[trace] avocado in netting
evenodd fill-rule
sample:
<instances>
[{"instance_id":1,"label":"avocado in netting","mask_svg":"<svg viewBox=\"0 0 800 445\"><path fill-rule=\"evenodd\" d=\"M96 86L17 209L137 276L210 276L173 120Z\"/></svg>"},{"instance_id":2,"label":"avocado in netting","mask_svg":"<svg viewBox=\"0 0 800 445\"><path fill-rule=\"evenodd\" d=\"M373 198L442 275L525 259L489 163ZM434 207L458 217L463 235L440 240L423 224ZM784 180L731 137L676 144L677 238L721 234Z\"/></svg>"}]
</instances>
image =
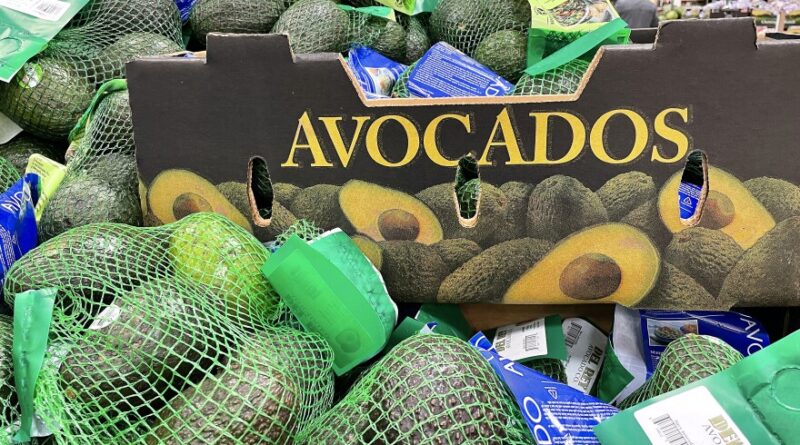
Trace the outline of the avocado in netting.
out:
<instances>
[{"instance_id":1,"label":"avocado in netting","mask_svg":"<svg viewBox=\"0 0 800 445\"><path fill-rule=\"evenodd\" d=\"M0 156L12 164L19 174L23 175L27 166L30 156L34 154L39 154L57 162L63 163L65 147L55 143L41 139L31 135L23 133L5 144L0 145Z\"/></svg>"},{"instance_id":2,"label":"avocado in netting","mask_svg":"<svg viewBox=\"0 0 800 445\"><path fill-rule=\"evenodd\" d=\"M97 66L95 82L98 87L110 79L125 78L125 64L138 58L175 53L185 49L173 40L160 34L145 32L134 32L124 36L105 48L101 50L94 62Z\"/></svg>"},{"instance_id":3,"label":"avocado in netting","mask_svg":"<svg viewBox=\"0 0 800 445\"><path fill-rule=\"evenodd\" d=\"M199 41L204 47L207 35L212 32L229 33L269 33L281 14L286 10L288 1L280 0L251 0L247 1L225 0L198 0L192 8L189 22L194 40Z\"/></svg>"},{"instance_id":4,"label":"avocado in netting","mask_svg":"<svg viewBox=\"0 0 800 445\"><path fill-rule=\"evenodd\" d=\"M288 34L291 48L295 54L326 52L342 52L348 47L350 36L350 20L348 14L338 7L336 3L330 0L300 0L288 8L280 17L272 29L272 33L279 33Z\"/></svg>"}]
</instances>

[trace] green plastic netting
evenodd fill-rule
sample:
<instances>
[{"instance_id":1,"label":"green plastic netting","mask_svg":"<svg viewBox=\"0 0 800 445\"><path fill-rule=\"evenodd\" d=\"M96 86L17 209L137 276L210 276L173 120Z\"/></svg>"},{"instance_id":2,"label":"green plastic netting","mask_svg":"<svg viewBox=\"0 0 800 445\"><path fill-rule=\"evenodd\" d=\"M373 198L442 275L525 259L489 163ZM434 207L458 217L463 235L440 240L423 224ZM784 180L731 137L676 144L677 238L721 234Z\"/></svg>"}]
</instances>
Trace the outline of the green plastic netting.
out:
<instances>
[{"instance_id":1,"label":"green plastic netting","mask_svg":"<svg viewBox=\"0 0 800 445\"><path fill-rule=\"evenodd\" d=\"M51 142L43 140L27 134L23 134L4 144L0 145L0 156L10 162L17 170L20 175L24 174L30 156L34 154L39 154L58 162L64 162L64 148L57 145Z\"/></svg>"},{"instance_id":2,"label":"green plastic netting","mask_svg":"<svg viewBox=\"0 0 800 445\"><path fill-rule=\"evenodd\" d=\"M585 73L588 70L589 64L581 59L576 59L557 68L535 76L531 76L527 74L523 74L511 94L515 96L557 95L570 94L575 93L578 89Z\"/></svg>"},{"instance_id":3,"label":"green plastic netting","mask_svg":"<svg viewBox=\"0 0 800 445\"><path fill-rule=\"evenodd\" d=\"M192 31L192 37L202 45L205 45L207 34L213 32L236 33L268 33L288 6L289 0L200 0L195 3L191 12L189 24Z\"/></svg>"},{"instance_id":4,"label":"green plastic netting","mask_svg":"<svg viewBox=\"0 0 800 445\"><path fill-rule=\"evenodd\" d=\"M391 94L392 97L399 98L409 98L410 96L408 88L408 82L410 75L412 71L415 67L417 63L413 63L405 70L397 80L394 85Z\"/></svg>"},{"instance_id":5,"label":"green plastic netting","mask_svg":"<svg viewBox=\"0 0 800 445\"><path fill-rule=\"evenodd\" d=\"M37 136L51 140L64 140L90 103L97 87L107 80L124 76L124 63L141 56L163 54L179 51L183 48L179 12L173 0L93 0L53 39L45 50L26 64L17 76L8 83L0 83L0 110L27 131Z\"/></svg>"},{"instance_id":6,"label":"green plastic netting","mask_svg":"<svg viewBox=\"0 0 800 445\"><path fill-rule=\"evenodd\" d=\"M722 371L742 360L742 355L724 342L715 338L701 335L688 334L677 339L670 343L662 355L651 378L641 387L618 404L622 410L657 396L682 387Z\"/></svg>"},{"instance_id":7,"label":"green plastic netting","mask_svg":"<svg viewBox=\"0 0 800 445\"><path fill-rule=\"evenodd\" d=\"M300 0L289 7L280 17L273 27L272 32L287 34L292 50L295 54L326 52L344 52L350 44L351 28L349 14L338 7L336 3L330 0Z\"/></svg>"},{"instance_id":8,"label":"green plastic netting","mask_svg":"<svg viewBox=\"0 0 800 445\"><path fill-rule=\"evenodd\" d=\"M408 16L401 14L397 14L397 21L406 29L406 44L404 57L398 60L406 64L411 64L421 58L431 45L431 40L424 22L424 18L429 14L423 14L420 16Z\"/></svg>"},{"instance_id":9,"label":"green plastic netting","mask_svg":"<svg viewBox=\"0 0 800 445\"><path fill-rule=\"evenodd\" d=\"M393 60L402 61L406 59L407 41L408 36L404 27L398 22L355 10L347 11L350 18L350 44L367 46Z\"/></svg>"},{"instance_id":10,"label":"green plastic netting","mask_svg":"<svg viewBox=\"0 0 800 445\"><path fill-rule=\"evenodd\" d=\"M546 358L538 358L524 364L534 370L563 383L567 383L566 371L563 363L560 359Z\"/></svg>"},{"instance_id":11,"label":"green plastic netting","mask_svg":"<svg viewBox=\"0 0 800 445\"><path fill-rule=\"evenodd\" d=\"M329 445L384 444L388 445L427 444L530 444L532 440L519 412L497 376L478 352L465 342L452 337L432 334L412 336L397 345L363 375L342 400L324 415L318 418L301 433L298 439L298 444Z\"/></svg>"},{"instance_id":12,"label":"green plastic netting","mask_svg":"<svg viewBox=\"0 0 800 445\"><path fill-rule=\"evenodd\" d=\"M299 430L329 407L333 398L332 351L320 336L286 327L291 320L260 270L270 252L249 233L220 215L197 212L175 223L155 228L139 228L109 223L88 225L71 230L39 246L12 266L4 288L7 303L13 305L14 294L23 290L56 286L59 290L51 328L50 347L38 383L35 402L37 412L60 444L171 444L204 443L229 444L256 443L290 444Z\"/></svg>"},{"instance_id":13,"label":"green plastic netting","mask_svg":"<svg viewBox=\"0 0 800 445\"><path fill-rule=\"evenodd\" d=\"M64 180L51 198L42 215L39 228L41 240L49 239L72 228L99 222L114 222L140 226L143 219L139 193L132 120L128 92L124 90L105 95L97 105L73 156L68 163Z\"/></svg>"},{"instance_id":14,"label":"green plastic netting","mask_svg":"<svg viewBox=\"0 0 800 445\"><path fill-rule=\"evenodd\" d=\"M525 31L530 27L530 6L526 7L521 3L525 0L440 0L431 15L429 29L434 40L446 42L470 56L474 55L476 48L488 36L498 31L510 29Z\"/></svg>"},{"instance_id":15,"label":"green plastic netting","mask_svg":"<svg viewBox=\"0 0 800 445\"><path fill-rule=\"evenodd\" d=\"M19 411L16 390L14 385L12 348L13 332L13 319L4 315L0 315L0 412L2 416L0 419L6 424L10 423L19 416Z\"/></svg>"},{"instance_id":16,"label":"green plastic netting","mask_svg":"<svg viewBox=\"0 0 800 445\"><path fill-rule=\"evenodd\" d=\"M456 189L456 194L461 218L469 220L473 218L477 215L480 192L480 179L472 179L463 184L462 186Z\"/></svg>"},{"instance_id":17,"label":"green plastic netting","mask_svg":"<svg viewBox=\"0 0 800 445\"><path fill-rule=\"evenodd\" d=\"M480 42L476 49L474 57L476 61L482 64L508 81L513 83L518 81L522 75L523 70L527 68L527 54L528 38L526 33L515 30L502 30L490 35Z\"/></svg>"},{"instance_id":18,"label":"green plastic netting","mask_svg":"<svg viewBox=\"0 0 800 445\"><path fill-rule=\"evenodd\" d=\"M20 179L21 175L13 164L4 158L0 157L0 193L4 192L13 184Z\"/></svg>"}]
</instances>

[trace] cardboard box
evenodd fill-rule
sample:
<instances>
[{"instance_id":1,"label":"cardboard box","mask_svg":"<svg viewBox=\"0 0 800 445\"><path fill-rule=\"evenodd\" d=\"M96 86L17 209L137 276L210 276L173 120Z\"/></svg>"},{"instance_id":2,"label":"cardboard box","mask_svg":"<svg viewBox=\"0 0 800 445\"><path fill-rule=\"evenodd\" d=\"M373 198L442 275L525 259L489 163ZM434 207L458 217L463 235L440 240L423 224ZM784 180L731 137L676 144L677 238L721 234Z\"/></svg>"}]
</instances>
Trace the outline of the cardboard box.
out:
<instances>
[{"instance_id":1,"label":"cardboard box","mask_svg":"<svg viewBox=\"0 0 800 445\"><path fill-rule=\"evenodd\" d=\"M311 218L326 229L336 225L379 241L371 255L379 263L392 296L400 301L487 302L550 304L621 303L629 306L680 309L720 309L736 304L786 306L800 303L800 224L798 199L800 174L796 155L800 90L791 87L800 68L800 41L757 43L753 19L670 21L660 27L655 42L609 47L599 50L578 92L568 96L365 100L338 54L292 55L284 35L210 35L206 58L150 58L130 63L128 74L140 171L148 192L151 223L167 223L186 212L208 209L224 213L266 241L284 222L276 205L270 227L260 229L256 212L221 201L213 184L247 181L249 160L257 156L265 161L279 201L297 217ZM677 188L687 154L703 149L710 163L703 223L722 229L688 230L679 221ZM477 157L482 183L477 221L458 220L453 188L457 161L469 152ZM433 245L442 238L468 238L478 243L454 242ZM603 192L604 205L595 191L617 176ZM384 236L422 241L380 241ZM529 184L496 188L512 180ZM369 248L376 246L363 236L359 241ZM517 240L529 236L547 241ZM506 238L515 239L492 249Z\"/></svg>"}]
</instances>

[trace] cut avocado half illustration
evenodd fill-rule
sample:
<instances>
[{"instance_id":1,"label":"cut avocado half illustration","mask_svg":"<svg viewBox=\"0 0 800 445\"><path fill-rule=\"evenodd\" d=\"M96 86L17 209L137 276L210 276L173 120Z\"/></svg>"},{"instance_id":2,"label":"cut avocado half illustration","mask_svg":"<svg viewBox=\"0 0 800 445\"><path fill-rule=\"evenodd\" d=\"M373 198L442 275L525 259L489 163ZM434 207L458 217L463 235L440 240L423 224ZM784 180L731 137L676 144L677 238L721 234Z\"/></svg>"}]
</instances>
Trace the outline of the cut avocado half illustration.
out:
<instances>
[{"instance_id":1,"label":"cut avocado half illustration","mask_svg":"<svg viewBox=\"0 0 800 445\"><path fill-rule=\"evenodd\" d=\"M415 197L402 192L359 180L351 180L344 185L339 192L339 203L346 219L356 232L361 233L376 241L392 240L403 241L415 241L428 245L433 244L443 239L442 227L438 219L431 209Z\"/></svg>"},{"instance_id":2,"label":"cut avocado half illustration","mask_svg":"<svg viewBox=\"0 0 800 445\"><path fill-rule=\"evenodd\" d=\"M719 230L731 237L744 249L748 249L761 237L776 225L773 217L739 180L732 175L716 167L708 166L709 193L706 199L699 225L710 229ZM666 227L674 234L690 227L680 221L679 211L678 192L682 173L677 173L666 182L659 195L658 205L660 216Z\"/></svg>"},{"instance_id":3,"label":"cut avocado half illustration","mask_svg":"<svg viewBox=\"0 0 800 445\"><path fill-rule=\"evenodd\" d=\"M371 239L361 235L353 235L351 238L354 243L376 268L380 270L382 266L382 249L377 243Z\"/></svg>"},{"instance_id":4,"label":"cut avocado half illustration","mask_svg":"<svg viewBox=\"0 0 800 445\"><path fill-rule=\"evenodd\" d=\"M161 172L151 183L148 192L148 203L150 212L161 222L165 224L173 222L193 213L208 211L223 215L238 225L252 232L252 228L248 219L232 204L228 201L214 185L202 177L190 171L179 169L169 169Z\"/></svg>"},{"instance_id":5,"label":"cut avocado half illustration","mask_svg":"<svg viewBox=\"0 0 800 445\"><path fill-rule=\"evenodd\" d=\"M503 302L513 304L572 304L584 302L601 303L615 302L631 307L649 293L658 278L660 267L660 255L653 243L645 234L631 226L618 223L608 223L587 228L570 236L559 243L545 256L509 287L504 296Z\"/></svg>"}]
</instances>

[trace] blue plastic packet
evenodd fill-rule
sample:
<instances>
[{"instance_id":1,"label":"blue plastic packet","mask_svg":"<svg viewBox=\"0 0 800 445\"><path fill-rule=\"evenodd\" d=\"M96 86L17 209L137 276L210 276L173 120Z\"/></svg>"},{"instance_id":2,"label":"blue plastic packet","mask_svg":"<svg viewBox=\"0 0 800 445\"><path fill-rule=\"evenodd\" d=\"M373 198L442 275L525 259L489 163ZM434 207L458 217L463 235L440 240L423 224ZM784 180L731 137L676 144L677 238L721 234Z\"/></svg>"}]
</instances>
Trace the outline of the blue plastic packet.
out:
<instances>
[{"instance_id":1,"label":"blue plastic packet","mask_svg":"<svg viewBox=\"0 0 800 445\"><path fill-rule=\"evenodd\" d=\"M514 86L497 74L453 47L443 42L439 42L431 47L420 59L411 71L408 81L409 97L433 98L448 97L491 96L506 96Z\"/></svg>"},{"instance_id":2,"label":"blue plastic packet","mask_svg":"<svg viewBox=\"0 0 800 445\"><path fill-rule=\"evenodd\" d=\"M593 428L620 411L616 408L565 384L563 384L504 357L500 356L483 333L479 332L470 339L470 344L477 349L490 364L512 393L517 402L537 444L576 444L587 445L600 443L593 433Z\"/></svg>"},{"instance_id":3,"label":"blue plastic packet","mask_svg":"<svg viewBox=\"0 0 800 445\"><path fill-rule=\"evenodd\" d=\"M39 197L39 175L29 173L14 184L0 196L0 238L2 242L0 246L0 286L2 286L5 276L12 264L30 250L36 247L38 243L38 235L34 209Z\"/></svg>"},{"instance_id":4,"label":"blue plastic packet","mask_svg":"<svg viewBox=\"0 0 800 445\"><path fill-rule=\"evenodd\" d=\"M371 48L363 46L357 46L349 50L347 62L352 72L358 81L367 98L369 99L389 97L394 84L407 68L407 66L386 57Z\"/></svg>"},{"instance_id":5,"label":"blue plastic packet","mask_svg":"<svg viewBox=\"0 0 800 445\"><path fill-rule=\"evenodd\" d=\"M699 151L694 151L688 155L686 166L683 172L678 192L679 213L681 221L689 225L695 224L699 221L702 214L702 207L708 193L707 166L707 162L704 154Z\"/></svg>"},{"instance_id":6,"label":"blue plastic packet","mask_svg":"<svg viewBox=\"0 0 800 445\"><path fill-rule=\"evenodd\" d=\"M193 7L197 0L174 0L180 12L181 20L185 24L189 19L191 11Z\"/></svg>"}]
</instances>

